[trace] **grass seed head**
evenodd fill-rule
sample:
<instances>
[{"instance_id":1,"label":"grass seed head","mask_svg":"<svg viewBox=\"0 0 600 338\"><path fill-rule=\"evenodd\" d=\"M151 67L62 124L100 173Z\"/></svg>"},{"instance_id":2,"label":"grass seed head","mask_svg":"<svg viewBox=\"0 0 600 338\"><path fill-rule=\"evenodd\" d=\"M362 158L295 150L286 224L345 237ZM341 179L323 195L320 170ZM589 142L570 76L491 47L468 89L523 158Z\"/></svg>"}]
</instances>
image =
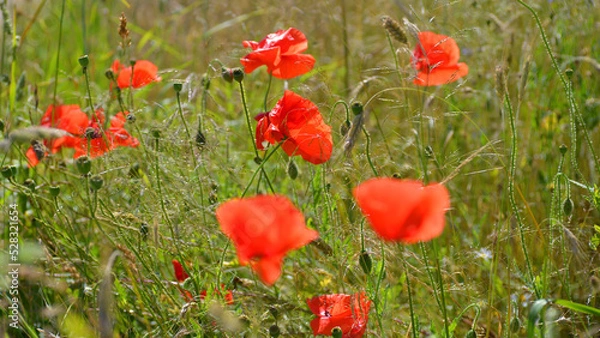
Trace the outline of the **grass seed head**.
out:
<instances>
[{"instance_id":1,"label":"grass seed head","mask_svg":"<svg viewBox=\"0 0 600 338\"><path fill-rule=\"evenodd\" d=\"M406 35L404 31L401 27L399 23L395 20L388 16L384 16L383 18L382 16L383 26L392 37L397 41L403 44L408 44L408 40Z\"/></svg>"}]
</instances>

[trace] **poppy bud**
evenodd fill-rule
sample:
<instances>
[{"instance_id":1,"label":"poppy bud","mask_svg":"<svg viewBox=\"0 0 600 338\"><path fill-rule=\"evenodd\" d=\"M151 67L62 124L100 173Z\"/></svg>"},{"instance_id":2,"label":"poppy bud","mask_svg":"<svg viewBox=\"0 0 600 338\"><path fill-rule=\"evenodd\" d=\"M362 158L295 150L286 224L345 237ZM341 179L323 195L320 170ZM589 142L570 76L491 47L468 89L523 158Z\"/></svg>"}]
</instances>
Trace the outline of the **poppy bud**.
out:
<instances>
[{"instance_id":1,"label":"poppy bud","mask_svg":"<svg viewBox=\"0 0 600 338\"><path fill-rule=\"evenodd\" d=\"M202 78L201 83L202 87L206 90L209 90L210 86L210 81L211 81L207 74L205 73Z\"/></svg>"},{"instance_id":2,"label":"poppy bud","mask_svg":"<svg viewBox=\"0 0 600 338\"><path fill-rule=\"evenodd\" d=\"M76 159L76 166L79 172L83 175L88 175L91 170L91 162L88 156L82 156Z\"/></svg>"},{"instance_id":3,"label":"poppy bud","mask_svg":"<svg viewBox=\"0 0 600 338\"><path fill-rule=\"evenodd\" d=\"M472 330L469 330L465 336L465 338L477 338L477 334L475 330L471 329Z\"/></svg>"},{"instance_id":4,"label":"poppy bud","mask_svg":"<svg viewBox=\"0 0 600 338\"><path fill-rule=\"evenodd\" d=\"M254 161L255 163L260 165L262 163L262 159L260 157L256 156L254 159Z\"/></svg>"},{"instance_id":5,"label":"poppy bud","mask_svg":"<svg viewBox=\"0 0 600 338\"><path fill-rule=\"evenodd\" d=\"M93 191L97 191L102 188L103 183L103 179L98 175L95 175L90 178L90 184Z\"/></svg>"},{"instance_id":6,"label":"poppy bud","mask_svg":"<svg viewBox=\"0 0 600 338\"><path fill-rule=\"evenodd\" d=\"M3 177L9 179L15 176L17 172L17 167L15 166L4 165L0 170L0 174L1 173Z\"/></svg>"},{"instance_id":7,"label":"poppy bud","mask_svg":"<svg viewBox=\"0 0 600 338\"><path fill-rule=\"evenodd\" d=\"M203 133L199 130L198 131L196 135L195 141L197 146L200 147L204 146L206 143L206 139Z\"/></svg>"},{"instance_id":8,"label":"poppy bud","mask_svg":"<svg viewBox=\"0 0 600 338\"><path fill-rule=\"evenodd\" d=\"M173 87L176 93L180 93L182 89L182 83L178 82L177 82L173 84Z\"/></svg>"},{"instance_id":9,"label":"poppy bud","mask_svg":"<svg viewBox=\"0 0 600 338\"><path fill-rule=\"evenodd\" d=\"M277 325L272 325L269 329L269 333L270 337L277 338L282 333Z\"/></svg>"},{"instance_id":10,"label":"poppy bud","mask_svg":"<svg viewBox=\"0 0 600 338\"><path fill-rule=\"evenodd\" d=\"M86 68L89 64L89 57L88 55L84 55L78 58L78 60L79 64L84 68Z\"/></svg>"},{"instance_id":11,"label":"poppy bud","mask_svg":"<svg viewBox=\"0 0 600 338\"><path fill-rule=\"evenodd\" d=\"M109 68L109 69L106 70L105 73L106 78L112 81L115 79L113 70Z\"/></svg>"},{"instance_id":12,"label":"poppy bud","mask_svg":"<svg viewBox=\"0 0 600 338\"><path fill-rule=\"evenodd\" d=\"M569 197L567 197L563 202L563 212L564 212L566 216L570 216L574 208L574 204L571 198Z\"/></svg>"},{"instance_id":13,"label":"poppy bud","mask_svg":"<svg viewBox=\"0 0 600 338\"><path fill-rule=\"evenodd\" d=\"M226 81L230 83L232 83L234 78L233 77L233 71L231 68L223 67L222 66L221 72L222 78Z\"/></svg>"},{"instance_id":14,"label":"poppy bud","mask_svg":"<svg viewBox=\"0 0 600 338\"><path fill-rule=\"evenodd\" d=\"M565 144L561 144L563 145L560 145L559 150L562 156L563 154L563 157L566 153L568 149L566 145Z\"/></svg>"},{"instance_id":15,"label":"poppy bud","mask_svg":"<svg viewBox=\"0 0 600 338\"><path fill-rule=\"evenodd\" d=\"M27 178L23 183L24 186L30 190L33 191L35 190L35 181L33 179Z\"/></svg>"},{"instance_id":16,"label":"poppy bud","mask_svg":"<svg viewBox=\"0 0 600 338\"><path fill-rule=\"evenodd\" d=\"M268 308L268 310L272 316L276 319L277 319L278 315L279 314L277 309L274 307L272 306Z\"/></svg>"},{"instance_id":17,"label":"poppy bud","mask_svg":"<svg viewBox=\"0 0 600 338\"><path fill-rule=\"evenodd\" d=\"M340 126L340 132L342 136L345 136L349 131L352 127L352 125L351 121L347 120Z\"/></svg>"},{"instance_id":18,"label":"poppy bud","mask_svg":"<svg viewBox=\"0 0 600 338\"><path fill-rule=\"evenodd\" d=\"M130 66L133 67L135 66L136 62L136 60L135 59L131 59L130 62Z\"/></svg>"},{"instance_id":19,"label":"poppy bud","mask_svg":"<svg viewBox=\"0 0 600 338\"><path fill-rule=\"evenodd\" d=\"M359 257L359 263L364 273L368 275L370 272L372 268L372 260L368 252L364 250L362 250Z\"/></svg>"},{"instance_id":20,"label":"poppy bud","mask_svg":"<svg viewBox=\"0 0 600 338\"><path fill-rule=\"evenodd\" d=\"M244 77L244 73L241 68L236 68L234 69L233 70L233 79L237 82L239 83L243 81Z\"/></svg>"},{"instance_id":21,"label":"poppy bud","mask_svg":"<svg viewBox=\"0 0 600 338\"><path fill-rule=\"evenodd\" d=\"M140 226L140 230L139 230L143 240L146 240L148 236L149 232L149 228L147 224L148 223L143 222Z\"/></svg>"},{"instance_id":22,"label":"poppy bud","mask_svg":"<svg viewBox=\"0 0 600 338\"><path fill-rule=\"evenodd\" d=\"M354 115L358 115L362 113L364 109L363 110L363 106L361 102L356 102L352 104L351 109L354 114Z\"/></svg>"},{"instance_id":23,"label":"poppy bud","mask_svg":"<svg viewBox=\"0 0 600 338\"><path fill-rule=\"evenodd\" d=\"M333 338L342 338L343 333L340 327L338 326L337 326L333 328L331 333Z\"/></svg>"},{"instance_id":24,"label":"poppy bud","mask_svg":"<svg viewBox=\"0 0 600 338\"><path fill-rule=\"evenodd\" d=\"M289 162L288 163L287 172L289 176L292 180L295 180L297 178L298 174L298 168L294 161L290 158Z\"/></svg>"},{"instance_id":25,"label":"poppy bud","mask_svg":"<svg viewBox=\"0 0 600 338\"><path fill-rule=\"evenodd\" d=\"M58 186L53 185L49 187L49 192L51 196L51 197L56 198L60 193L60 187Z\"/></svg>"},{"instance_id":26,"label":"poppy bud","mask_svg":"<svg viewBox=\"0 0 600 338\"><path fill-rule=\"evenodd\" d=\"M152 137L156 139L160 139L161 137L161 133L159 129L157 128L153 128L155 129L152 129L151 133Z\"/></svg>"},{"instance_id":27,"label":"poppy bud","mask_svg":"<svg viewBox=\"0 0 600 338\"><path fill-rule=\"evenodd\" d=\"M510 322L510 329L512 333L518 333L521 327L521 322L519 318L517 317L513 317Z\"/></svg>"}]
</instances>

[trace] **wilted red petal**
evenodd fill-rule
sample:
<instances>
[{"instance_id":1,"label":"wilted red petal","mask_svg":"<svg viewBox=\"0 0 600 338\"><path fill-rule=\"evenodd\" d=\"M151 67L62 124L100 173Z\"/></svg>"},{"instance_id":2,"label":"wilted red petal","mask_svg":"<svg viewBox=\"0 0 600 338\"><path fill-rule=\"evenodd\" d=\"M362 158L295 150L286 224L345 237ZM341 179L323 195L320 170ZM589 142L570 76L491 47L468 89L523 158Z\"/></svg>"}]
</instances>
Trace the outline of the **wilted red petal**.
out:
<instances>
[{"instance_id":1,"label":"wilted red petal","mask_svg":"<svg viewBox=\"0 0 600 338\"><path fill-rule=\"evenodd\" d=\"M354 189L354 196L361 210L377 234L384 239L390 241L398 241L409 244L421 241L427 241L439 236L442 232L445 224L444 214L450 206L449 194L444 186L437 184L432 184L424 187L420 181L401 180L390 178L376 178L364 182Z\"/></svg>"},{"instance_id":2,"label":"wilted red petal","mask_svg":"<svg viewBox=\"0 0 600 338\"><path fill-rule=\"evenodd\" d=\"M185 281L189 276L185 271L179 261L173 258L172 263L176 279L180 282L180 283Z\"/></svg>"},{"instance_id":3,"label":"wilted red petal","mask_svg":"<svg viewBox=\"0 0 600 338\"><path fill-rule=\"evenodd\" d=\"M315 60L312 56L304 54L299 54L307 49L308 44L305 35L300 31L294 28L290 28L285 31L281 30L270 34L265 38L259 42L251 41L243 41L243 46L252 48L253 52L240 59L246 73L250 73L260 66L264 65L267 67L267 71L275 77L282 79L289 79L304 74L309 71L314 67Z\"/></svg>"},{"instance_id":4,"label":"wilted red petal","mask_svg":"<svg viewBox=\"0 0 600 338\"><path fill-rule=\"evenodd\" d=\"M444 35L439 35L432 32L419 32L419 42L413 53L412 60L415 69L419 72L413 82L417 85L428 86L440 85L452 82L468 74L468 68L466 64L458 62L460 55L460 51L454 39Z\"/></svg>"},{"instance_id":5,"label":"wilted red petal","mask_svg":"<svg viewBox=\"0 0 600 338\"><path fill-rule=\"evenodd\" d=\"M272 285L280 275L283 257L290 251L300 248L318 237L318 233L311 229L306 228L303 215L286 197L275 195L261 195L250 198L233 199L221 204L216 211L216 215L222 230L235 244L239 261L243 265L249 264L259 275L265 284Z\"/></svg>"}]
</instances>

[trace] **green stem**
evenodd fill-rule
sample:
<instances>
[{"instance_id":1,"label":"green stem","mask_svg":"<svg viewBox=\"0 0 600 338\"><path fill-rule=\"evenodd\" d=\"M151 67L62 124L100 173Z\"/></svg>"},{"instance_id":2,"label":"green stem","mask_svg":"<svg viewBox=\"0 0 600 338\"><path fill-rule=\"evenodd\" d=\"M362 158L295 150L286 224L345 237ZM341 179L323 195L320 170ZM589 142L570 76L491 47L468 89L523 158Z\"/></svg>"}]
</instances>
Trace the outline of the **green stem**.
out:
<instances>
[{"instance_id":1,"label":"green stem","mask_svg":"<svg viewBox=\"0 0 600 338\"><path fill-rule=\"evenodd\" d=\"M264 165L271 157L281 145L281 143L279 143L275 148L264 157L258 167L254 172L251 178L243 192L241 196L239 197L244 197L250 187L256 176L259 172L263 172L264 174Z\"/></svg>"},{"instance_id":2,"label":"green stem","mask_svg":"<svg viewBox=\"0 0 600 338\"><path fill-rule=\"evenodd\" d=\"M370 136L363 123L361 127L364 134L366 138L366 154L368 162L375 176L375 177L379 176L378 171L376 170L372 160L370 152L371 140Z\"/></svg>"},{"instance_id":3,"label":"green stem","mask_svg":"<svg viewBox=\"0 0 600 338\"><path fill-rule=\"evenodd\" d=\"M57 51L55 69L54 79L53 98L53 108L51 116L51 126L54 126L55 118L56 102L58 82L59 67L60 55L62 43L62 33L64 16L65 8L65 4L66 0L62 0L61 12L59 22L59 31L57 45Z\"/></svg>"},{"instance_id":4,"label":"green stem","mask_svg":"<svg viewBox=\"0 0 600 338\"><path fill-rule=\"evenodd\" d=\"M247 127L251 141L255 154L255 155L258 159L259 156L258 151L255 140L254 141L255 137L253 130L252 131L251 121L247 105L247 101L243 81L239 82L240 93L246 120Z\"/></svg>"},{"instance_id":5,"label":"green stem","mask_svg":"<svg viewBox=\"0 0 600 338\"><path fill-rule=\"evenodd\" d=\"M86 85L86 89L88 102L90 110L90 120L94 119L93 118L94 112L94 105L92 99L89 77L87 66L85 66L84 68L83 66L83 71ZM105 120L108 121L108 115Z\"/></svg>"},{"instance_id":6,"label":"green stem","mask_svg":"<svg viewBox=\"0 0 600 338\"><path fill-rule=\"evenodd\" d=\"M176 97L177 101L178 109L179 114L185 129L187 137L190 143L194 143L193 142L187 123L183 115L180 97L180 92L178 91L176 91ZM192 147L192 151L193 153L193 149Z\"/></svg>"},{"instance_id":7,"label":"green stem","mask_svg":"<svg viewBox=\"0 0 600 338\"><path fill-rule=\"evenodd\" d=\"M410 275L408 269L408 265L406 261L406 257L402 254L402 261L406 276L406 281L407 291L409 303L409 307L411 322L412 336L413 338L417 338L418 337L414 309L412 295L410 280Z\"/></svg>"},{"instance_id":8,"label":"green stem","mask_svg":"<svg viewBox=\"0 0 600 338\"><path fill-rule=\"evenodd\" d=\"M439 286L439 290L440 294L442 311L444 319L444 325L446 336L446 338L450 338L449 325L445 297L445 293L443 280L441 271L440 262L437 244L437 239L433 239L431 243L434 251L437 275L438 282Z\"/></svg>"},{"instance_id":9,"label":"green stem","mask_svg":"<svg viewBox=\"0 0 600 338\"><path fill-rule=\"evenodd\" d=\"M265 112L269 111L267 105L268 101L268 97L270 90L272 82L272 78L273 78L272 74L269 74L269 79L267 89L265 93L264 102L264 110Z\"/></svg>"}]
</instances>

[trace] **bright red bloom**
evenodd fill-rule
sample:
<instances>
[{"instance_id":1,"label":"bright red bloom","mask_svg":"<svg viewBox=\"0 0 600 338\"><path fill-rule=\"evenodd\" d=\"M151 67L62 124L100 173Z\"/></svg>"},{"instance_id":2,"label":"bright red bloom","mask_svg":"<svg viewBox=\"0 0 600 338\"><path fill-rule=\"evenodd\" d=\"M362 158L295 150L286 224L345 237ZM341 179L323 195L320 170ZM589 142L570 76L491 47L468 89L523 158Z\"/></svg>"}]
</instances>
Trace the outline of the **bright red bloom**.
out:
<instances>
[{"instance_id":1,"label":"bright red bloom","mask_svg":"<svg viewBox=\"0 0 600 338\"><path fill-rule=\"evenodd\" d=\"M261 195L250 198L233 199L221 204L216 211L216 216L223 232L232 240L236 247L238 259L241 265L250 265L266 285L273 285L281 274L283 259L287 252L302 247L318 237L317 231L306 228L303 214L286 197L277 195Z\"/></svg>"},{"instance_id":2,"label":"bright red bloom","mask_svg":"<svg viewBox=\"0 0 600 338\"><path fill-rule=\"evenodd\" d=\"M78 105L59 105L55 107L51 104L47 109L40 122L40 126L61 129L66 131L74 136L65 136L52 140L46 140L42 143L52 154L56 153L63 147L74 147L79 141L79 135L82 135L85 129L88 125L88 116L82 111ZM32 146L27 150L26 155L30 168L36 165L40 162Z\"/></svg>"},{"instance_id":3,"label":"bright red bloom","mask_svg":"<svg viewBox=\"0 0 600 338\"><path fill-rule=\"evenodd\" d=\"M320 164L328 161L331 156L333 146L330 126L325 123L316 105L309 100L302 97L291 91L286 90L283 97L270 112L257 116L258 123L256 130L256 144L259 150L264 150L268 143L275 144L283 141L282 148L289 156L301 155L304 160L314 164Z\"/></svg>"},{"instance_id":4,"label":"bright red bloom","mask_svg":"<svg viewBox=\"0 0 600 338\"><path fill-rule=\"evenodd\" d=\"M297 29L290 28L286 31L280 30L270 34L260 42L250 41L243 41L243 47L251 47L253 51L240 60L246 73L250 73L257 68L266 64L269 73L278 78L283 79L289 79L306 73L314 67L315 59L311 55L305 54L299 54L306 50L308 45L305 35Z\"/></svg>"},{"instance_id":5,"label":"bright red bloom","mask_svg":"<svg viewBox=\"0 0 600 338\"><path fill-rule=\"evenodd\" d=\"M148 60L137 60L133 67L125 67L117 60L115 60L111 67L114 73L119 88L129 88L127 87L139 88L151 83L161 81L161 79L158 75L158 67ZM133 72L133 78L132 75L132 70Z\"/></svg>"},{"instance_id":6,"label":"bright red bloom","mask_svg":"<svg viewBox=\"0 0 600 338\"><path fill-rule=\"evenodd\" d=\"M445 224L445 212L450 206L450 200L448 190L441 184L431 184L424 187L420 181L403 180L391 178L374 178L362 183L354 189L353 193L359 207L377 234L382 238L389 241L398 241L408 244L430 240L442 234Z\"/></svg>"},{"instance_id":7,"label":"bright red bloom","mask_svg":"<svg viewBox=\"0 0 600 338\"><path fill-rule=\"evenodd\" d=\"M368 314L371 303L367 298L363 291L354 295L336 294L318 296L307 300L307 304L312 312L318 317L310 322L314 335L324 335L331 336L334 328L339 326L342 331L342 338L359 338L363 336L366 330L368 319Z\"/></svg>"},{"instance_id":8,"label":"bright red bloom","mask_svg":"<svg viewBox=\"0 0 600 338\"><path fill-rule=\"evenodd\" d=\"M173 258L172 263L174 270L175 276L178 282L182 283L183 282L190 276L186 273L181 264L178 260L174 259Z\"/></svg>"},{"instance_id":9,"label":"bright red bloom","mask_svg":"<svg viewBox=\"0 0 600 338\"><path fill-rule=\"evenodd\" d=\"M227 290L225 289L225 285L221 283L221 289L222 290L214 289L216 294L222 296L221 291L227 291L224 297L226 304L231 305L234 303L233 296L233 294L231 290ZM203 289L200 294L200 300L204 300L207 295L207 291Z\"/></svg>"},{"instance_id":10,"label":"bright red bloom","mask_svg":"<svg viewBox=\"0 0 600 338\"><path fill-rule=\"evenodd\" d=\"M139 141L133 137L123 128L126 121L126 117L127 111L124 115L121 111L112 117L109 128L103 134L101 126L104 124L105 118L102 110L98 110L94 119L90 122L89 127L94 129L93 137L89 141L89 156L93 158L100 156L109 151L121 146L136 147L139 145ZM75 145L75 150L74 159L88 154L88 141L85 137L80 139L80 142Z\"/></svg>"},{"instance_id":11,"label":"bright red bloom","mask_svg":"<svg viewBox=\"0 0 600 338\"><path fill-rule=\"evenodd\" d=\"M413 82L414 84L422 86L434 86L441 85L453 82L468 74L468 66L464 63L458 63L460 55L460 51L456 42L450 37L443 35L439 35L432 32L420 32L418 35L419 41L412 55L412 62L418 73Z\"/></svg>"}]
</instances>

